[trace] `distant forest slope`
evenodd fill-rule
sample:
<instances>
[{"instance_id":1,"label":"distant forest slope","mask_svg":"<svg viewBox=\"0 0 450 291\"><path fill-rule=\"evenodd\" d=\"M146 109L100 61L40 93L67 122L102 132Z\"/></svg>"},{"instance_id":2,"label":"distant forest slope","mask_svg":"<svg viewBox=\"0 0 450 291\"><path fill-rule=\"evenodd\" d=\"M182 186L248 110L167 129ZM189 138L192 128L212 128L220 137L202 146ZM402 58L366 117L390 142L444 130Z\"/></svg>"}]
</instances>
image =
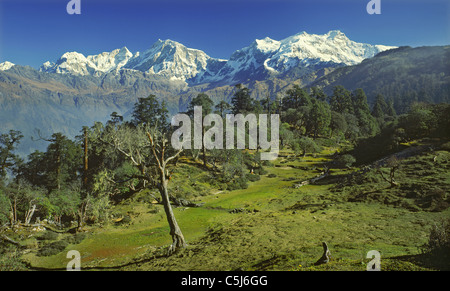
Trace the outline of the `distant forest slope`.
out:
<instances>
[{"instance_id":1,"label":"distant forest slope","mask_svg":"<svg viewBox=\"0 0 450 291\"><path fill-rule=\"evenodd\" d=\"M341 85L350 90L362 88L367 95L370 104L374 102L376 94L381 94L394 103L394 107L398 113L404 113L408 111L409 105L415 102L438 103L450 103L450 46L435 46L433 47L402 47L380 53L373 58L367 59L358 65L339 68L313 82L310 87L317 86L322 87L327 94L331 94L334 86Z\"/></svg>"}]
</instances>

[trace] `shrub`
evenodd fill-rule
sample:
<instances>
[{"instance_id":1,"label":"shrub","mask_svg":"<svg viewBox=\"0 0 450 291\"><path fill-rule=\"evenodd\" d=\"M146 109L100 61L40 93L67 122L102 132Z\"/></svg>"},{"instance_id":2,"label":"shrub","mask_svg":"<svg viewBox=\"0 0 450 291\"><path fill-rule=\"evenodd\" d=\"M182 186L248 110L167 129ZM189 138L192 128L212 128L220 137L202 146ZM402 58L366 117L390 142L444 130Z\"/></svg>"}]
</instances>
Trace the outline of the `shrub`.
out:
<instances>
[{"instance_id":1,"label":"shrub","mask_svg":"<svg viewBox=\"0 0 450 291\"><path fill-rule=\"evenodd\" d=\"M25 265L22 261L20 257L21 257L21 252L16 249L9 248L5 250L2 250L5 252L0 252L0 271L22 271L26 270L26 266Z\"/></svg>"},{"instance_id":2,"label":"shrub","mask_svg":"<svg viewBox=\"0 0 450 291\"><path fill-rule=\"evenodd\" d=\"M39 250L37 254L39 256L51 256L57 254L61 252L68 246L68 242L64 240L60 240L46 245Z\"/></svg>"},{"instance_id":3,"label":"shrub","mask_svg":"<svg viewBox=\"0 0 450 291\"><path fill-rule=\"evenodd\" d=\"M260 176L257 174L247 174L246 177L247 180L251 182L254 182L260 180Z\"/></svg>"},{"instance_id":4,"label":"shrub","mask_svg":"<svg viewBox=\"0 0 450 291\"><path fill-rule=\"evenodd\" d=\"M446 142L448 143L445 143L441 145L441 149L446 151L450 152L450 142Z\"/></svg>"},{"instance_id":5,"label":"shrub","mask_svg":"<svg viewBox=\"0 0 450 291\"><path fill-rule=\"evenodd\" d=\"M75 234L70 236L65 239L69 244L78 244L82 242L85 239L86 235L85 233L77 233Z\"/></svg>"},{"instance_id":6,"label":"shrub","mask_svg":"<svg viewBox=\"0 0 450 291\"><path fill-rule=\"evenodd\" d=\"M423 246L423 252L430 254L443 262L449 262L450 258L450 219L445 219L447 220L442 220L438 222L433 225L430 231L428 243Z\"/></svg>"},{"instance_id":7,"label":"shrub","mask_svg":"<svg viewBox=\"0 0 450 291\"><path fill-rule=\"evenodd\" d=\"M350 167L352 165L356 162L356 160L352 155L348 154L344 154L344 155L339 156L336 158L334 160L335 165L340 168Z\"/></svg>"},{"instance_id":8,"label":"shrub","mask_svg":"<svg viewBox=\"0 0 450 291\"><path fill-rule=\"evenodd\" d=\"M227 190L228 190L232 191L230 190L246 189L248 188L247 180L244 175L244 177L242 177L238 178L231 182L227 184Z\"/></svg>"},{"instance_id":9,"label":"shrub","mask_svg":"<svg viewBox=\"0 0 450 291\"><path fill-rule=\"evenodd\" d=\"M36 238L39 240L56 240L58 238L58 234L52 231L47 231L45 232L40 236Z\"/></svg>"}]
</instances>

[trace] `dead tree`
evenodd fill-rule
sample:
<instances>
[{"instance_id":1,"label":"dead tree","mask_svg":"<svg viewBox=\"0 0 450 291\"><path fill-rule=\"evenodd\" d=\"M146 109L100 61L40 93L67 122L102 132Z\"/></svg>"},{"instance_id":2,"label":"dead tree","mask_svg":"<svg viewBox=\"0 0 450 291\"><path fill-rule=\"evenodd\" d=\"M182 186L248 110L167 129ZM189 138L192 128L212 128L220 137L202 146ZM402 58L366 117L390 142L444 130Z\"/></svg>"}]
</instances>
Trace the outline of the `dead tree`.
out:
<instances>
[{"instance_id":1,"label":"dead tree","mask_svg":"<svg viewBox=\"0 0 450 291\"><path fill-rule=\"evenodd\" d=\"M123 126L123 127L115 129L108 133L102 140L113 146L119 152L127 158L138 170L140 174L133 177L139 178L147 182L147 187L158 189L160 193L162 202L170 228L170 232L173 242L169 249L169 255L177 250L186 246L185 240L181 230L177 222L170 203L170 198L168 190L168 184L171 179L171 172L169 168L170 164L179 156L182 150L174 151L168 144L168 140L165 135L158 131L144 126L140 126L133 128Z\"/></svg>"},{"instance_id":2,"label":"dead tree","mask_svg":"<svg viewBox=\"0 0 450 291\"><path fill-rule=\"evenodd\" d=\"M25 218L25 224L30 224L32 218L36 209L36 204L32 204L32 202L30 202L30 207L26 213Z\"/></svg>"},{"instance_id":3,"label":"dead tree","mask_svg":"<svg viewBox=\"0 0 450 291\"><path fill-rule=\"evenodd\" d=\"M381 175L382 179L389 183L390 183L391 187L396 187L400 185L395 181L395 173L398 168L399 168L400 164L399 160L394 156L391 156L386 162L386 166L390 168L389 177L390 178L385 177L385 176L381 170L381 166L378 166L377 168L377 172Z\"/></svg>"},{"instance_id":4,"label":"dead tree","mask_svg":"<svg viewBox=\"0 0 450 291\"><path fill-rule=\"evenodd\" d=\"M158 145L154 141L150 133L147 130L147 135L150 142L151 147L153 155L157 163L158 175L157 175L159 180L156 184L160 192L164 208L166 215L170 228L170 233L172 237L173 242L169 250L169 254L170 253L178 249L186 246L186 242L177 222L172 209L168 192L168 183L171 178L167 169L167 165L181 153L182 148L172 155L166 158L165 155L167 139L163 137L161 141L160 150L158 155Z\"/></svg>"},{"instance_id":5,"label":"dead tree","mask_svg":"<svg viewBox=\"0 0 450 291\"><path fill-rule=\"evenodd\" d=\"M323 253L322 257L313 265L318 265L328 263L330 259L330 256L331 254L327 245L326 242L324 242L322 243L323 249Z\"/></svg>"}]
</instances>

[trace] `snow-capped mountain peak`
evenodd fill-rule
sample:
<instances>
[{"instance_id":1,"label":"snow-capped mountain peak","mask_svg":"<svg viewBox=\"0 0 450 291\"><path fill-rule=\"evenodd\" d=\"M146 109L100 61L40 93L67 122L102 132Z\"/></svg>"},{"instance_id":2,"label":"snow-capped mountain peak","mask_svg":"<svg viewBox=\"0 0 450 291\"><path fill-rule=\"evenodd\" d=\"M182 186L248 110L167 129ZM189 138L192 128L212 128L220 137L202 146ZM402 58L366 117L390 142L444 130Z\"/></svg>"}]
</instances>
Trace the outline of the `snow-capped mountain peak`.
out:
<instances>
[{"instance_id":1,"label":"snow-capped mountain peak","mask_svg":"<svg viewBox=\"0 0 450 291\"><path fill-rule=\"evenodd\" d=\"M15 64L8 61L4 61L6 62L0 63L0 71L4 71L8 70L14 66Z\"/></svg>"},{"instance_id":2,"label":"snow-capped mountain peak","mask_svg":"<svg viewBox=\"0 0 450 291\"><path fill-rule=\"evenodd\" d=\"M106 52L96 55L88 56L87 59L93 63L98 71L105 72L109 72L114 70L118 70L127 64L128 60L134 56L126 47L122 47L124 48L114 50L111 52Z\"/></svg>"},{"instance_id":3,"label":"snow-capped mountain peak","mask_svg":"<svg viewBox=\"0 0 450 291\"><path fill-rule=\"evenodd\" d=\"M152 47L143 53L138 54L124 67L128 68L181 80L189 79L194 77L202 71L206 70L207 63L211 58L205 53L203 51L186 47L180 43L172 40L162 40L160 39L152 45Z\"/></svg>"},{"instance_id":4,"label":"snow-capped mountain peak","mask_svg":"<svg viewBox=\"0 0 450 291\"><path fill-rule=\"evenodd\" d=\"M97 75L117 70L123 67L133 55L125 46L123 48L114 50L111 52L106 52L96 55L88 55L87 57L80 53L76 52L70 52L64 53L56 63L46 62L40 67L40 71L54 73L80 75Z\"/></svg>"},{"instance_id":5,"label":"snow-capped mountain peak","mask_svg":"<svg viewBox=\"0 0 450 291\"><path fill-rule=\"evenodd\" d=\"M342 31L338 30L332 30L330 31L326 34L327 38L331 39L335 39L337 37L343 38L347 38L345 34ZM305 34L307 34L306 31Z\"/></svg>"},{"instance_id":6,"label":"snow-capped mountain peak","mask_svg":"<svg viewBox=\"0 0 450 291\"><path fill-rule=\"evenodd\" d=\"M268 37L257 39L248 46L234 52L228 60L214 59L201 50L189 48L178 42L169 39L165 40L159 39L146 51L133 54L125 47L96 55L85 56L76 52L65 53L56 63L47 62L42 65L40 70L46 72L82 75L97 75L116 72L122 69L130 69L184 81L194 84L213 82L238 82L243 80L263 78L273 75L285 74L293 69L309 71L327 66L335 66L354 65L381 52L396 47L359 43L351 40L342 32L338 30L332 30L322 35L308 33L304 31L280 40L275 40Z\"/></svg>"},{"instance_id":7,"label":"snow-capped mountain peak","mask_svg":"<svg viewBox=\"0 0 450 291\"><path fill-rule=\"evenodd\" d=\"M273 52L279 49L281 42L274 40L268 37L265 38L260 40L260 39L255 40L255 47L262 52L266 53Z\"/></svg>"}]
</instances>

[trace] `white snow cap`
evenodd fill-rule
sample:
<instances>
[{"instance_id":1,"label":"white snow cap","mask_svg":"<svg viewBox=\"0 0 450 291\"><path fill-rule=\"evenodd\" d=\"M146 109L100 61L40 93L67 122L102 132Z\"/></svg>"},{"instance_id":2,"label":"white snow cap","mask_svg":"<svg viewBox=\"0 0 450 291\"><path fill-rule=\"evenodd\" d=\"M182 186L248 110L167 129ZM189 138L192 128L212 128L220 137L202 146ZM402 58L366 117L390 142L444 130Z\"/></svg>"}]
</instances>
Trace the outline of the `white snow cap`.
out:
<instances>
[{"instance_id":1,"label":"white snow cap","mask_svg":"<svg viewBox=\"0 0 450 291\"><path fill-rule=\"evenodd\" d=\"M0 63L0 70L3 71L10 70L8 69L12 68L15 64L8 61L4 61L6 62Z\"/></svg>"},{"instance_id":2,"label":"white snow cap","mask_svg":"<svg viewBox=\"0 0 450 291\"><path fill-rule=\"evenodd\" d=\"M186 47L180 43L172 40L158 40L147 50L142 53L137 52L133 54L125 47L96 55L85 56L76 52L65 53L56 63L46 62L40 67L40 71L55 73L82 75L97 75L105 73L116 72L122 69L130 69L163 76L176 80L186 80L194 78L203 82L231 79L240 72L262 68L274 74L283 73L296 66L308 66L321 63L330 63L348 65L354 65L383 51L396 48L392 46L364 44L352 41L341 30L332 30L325 34L309 34L304 31L279 41L266 37L262 39L257 39L250 45L234 52L228 60L215 59L209 56L203 51Z\"/></svg>"}]
</instances>

